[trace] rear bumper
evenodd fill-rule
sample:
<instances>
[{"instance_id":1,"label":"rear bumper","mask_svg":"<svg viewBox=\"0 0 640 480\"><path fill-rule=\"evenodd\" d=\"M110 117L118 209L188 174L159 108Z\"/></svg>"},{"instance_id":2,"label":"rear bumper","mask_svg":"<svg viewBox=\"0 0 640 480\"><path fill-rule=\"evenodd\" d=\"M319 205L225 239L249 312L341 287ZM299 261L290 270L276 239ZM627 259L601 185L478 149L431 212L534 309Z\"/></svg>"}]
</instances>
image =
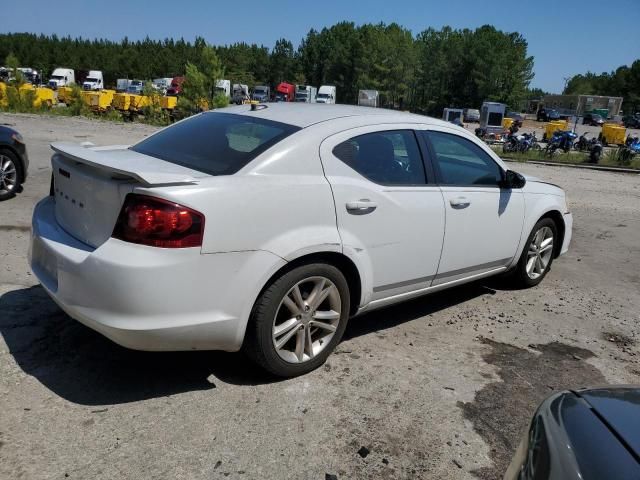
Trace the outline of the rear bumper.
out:
<instances>
[{"instance_id":1,"label":"rear bumper","mask_svg":"<svg viewBox=\"0 0 640 480\"><path fill-rule=\"evenodd\" d=\"M560 255L567 253L571 241L572 235L573 218L571 213L564 213L563 218L565 225L565 232L562 246L560 251Z\"/></svg>"},{"instance_id":2,"label":"rear bumper","mask_svg":"<svg viewBox=\"0 0 640 480\"><path fill-rule=\"evenodd\" d=\"M29 255L30 267L49 295L68 315L125 347L141 350L217 350L236 351L241 347L251 308L260 290L271 274L286 263L282 258L264 251L201 254L198 248L168 249L148 247L110 239L96 249L82 243L64 231L55 220L55 200L50 197L40 202L34 210Z\"/></svg>"}]
</instances>

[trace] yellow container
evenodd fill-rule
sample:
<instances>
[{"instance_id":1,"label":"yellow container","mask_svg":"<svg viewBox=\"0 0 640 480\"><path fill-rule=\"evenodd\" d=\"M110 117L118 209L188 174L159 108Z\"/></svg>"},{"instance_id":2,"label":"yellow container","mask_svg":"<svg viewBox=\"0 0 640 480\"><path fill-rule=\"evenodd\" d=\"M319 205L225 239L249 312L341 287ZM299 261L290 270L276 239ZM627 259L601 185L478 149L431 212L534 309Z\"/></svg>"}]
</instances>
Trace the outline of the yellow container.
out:
<instances>
[{"instance_id":1,"label":"yellow container","mask_svg":"<svg viewBox=\"0 0 640 480\"><path fill-rule=\"evenodd\" d=\"M72 93L72 88L70 87L59 87L57 90L57 94L58 102L69 104L71 99Z\"/></svg>"},{"instance_id":2,"label":"yellow container","mask_svg":"<svg viewBox=\"0 0 640 480\"><path fill-rule=\"evenodd\" d=\"M134 111L139 111L146 107L151 105L151 98L147 96L141 95L130 95L130 101L129 110Z\"/></svg>"},{"instance_id":3,"label":"yellow container","mask_svg":"<svg viewBox=\"0 0 640 480\"><path fill-rule=\"evenodd\" d=\"M35 87L31 84L24 84L19 87L19 91L21 95L28 91L32 91L36 93L33 100L33 107L38 108L44 105L45 106L50 107L54 104L55 99L53 91L47 88L39 87Z\"/></svg>"},{"instance_id":4,"label":"yellow container","mask_svg":"<svg viewBox=\"0 0 640 480\"><path fill-rule=\"evenodd\" d=\"M604 141L608 144L615 144L622 145L625 143L626 135L626 128L618 124L612 123L604 123L602 129L602 137Z\"/></svg>"},{"instance_id":5,"label":"yellow container","mask_svg":"<svg viewBox=\"0 0 640 480\"><path fill-rule=\"evenodd\" d=\"M92 92L95 94L91 96L91 102L90 107L95 110L104 111L111 108L114 97L115 91L113 90L99 90L101 91Z\"/></svg>"},{"instance_id":6,"label":"yellow container","mask_svg":"<svg viewBox=\"0 0 640 480\"><path fill-rule=\"evenodd\" d=\"M112 107L116 109L125 111L130 109L131 98L133 95L125 93L115 93L113 97L112 103Z\"/></svg>"},{"instance_id":7,"label":"yellow container","mask_svg":"<svg viewBox=\"0 0 640 480\"><path fill-rule=\"evenodd\" d=\"M173 109L177 106L177 97L173 96L165 96L161 97L160 102L161 108L166 109L172 110Z\"/></svg>"},{"instance_id":8,"label":"yellow container","mask_svg":"<svg viewBox=\"0 0 640 480\"><path fill-rule=\"evenodd\" d=\"M545 138L548 139L552 138L554 132L560 130L565 131L563 130L568 130L568 122L565 120L560 120L554 121L548 123L545 128Z\"/></svg>"},{"instance_id":9,"label":"yellow container","mask_svg":"<svg viewBox=\"0 0 640 480\"><path fill-rule=\"evenodd\" d=\"M502 127L506 130L510 129L513 124L514 120L514 119L506 117L504 117L502 123Z\"/></svg>"},{"instance_id":10,"label":"yellow container","mask_svg":"<svg viewBox=\"0 0 640 480\"><path fill-rule=\"evenodd\" d=\"M88 91L82 91L81 93L81 97L83 102L86 106L91 107L92 103L92 97L96 95L97 93L98 92Z\"/></svg>"},{"instance_id":11,"label":"yellow container","mask_svg":"<svg viewBox=\"0 0 640 480\"><path fill-rule=\"evenodd\" d=\"M36 93L36 98L34 102L34 107L39 107L43 105L49 108L53 106L56 102L54 91L50 89L45 87L38 87L35 89Z\"/></svg>"},{"instance_id":12,"label":"yellow container","mask_svg":"<svg viewBox=\"0 0 640 480\"><path fill-rule=\"evenodd\" d=\"M5 107L8 105L8 101L6 91L6 85L4 82L0 82L0 107Z\"/></svg>"}]
</instances>

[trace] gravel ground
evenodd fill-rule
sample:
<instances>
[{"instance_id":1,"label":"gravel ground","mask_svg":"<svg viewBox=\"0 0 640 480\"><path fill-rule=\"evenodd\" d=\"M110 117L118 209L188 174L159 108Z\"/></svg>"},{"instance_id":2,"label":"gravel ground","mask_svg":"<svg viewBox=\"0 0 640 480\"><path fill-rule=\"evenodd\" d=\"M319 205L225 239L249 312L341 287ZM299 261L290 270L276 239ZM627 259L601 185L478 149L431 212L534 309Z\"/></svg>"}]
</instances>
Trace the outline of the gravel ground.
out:
<instances>
[{"instance_id":1,"label":"gravel ground","mask_svg":"<svg viewBox=\"0 0 640 480\"><path fill-rule=\"evenodd\" d=\"M134 352L119 347L64 315L42 290L28 270L26 256L31 211L36 201L48 193L50 173L48 143L58 140L91 141L97 144L130 143L154 131L153 127L57 117L0 114L0 122L15 126L26 138L31 159L30 177L22 194L0 206L0 478L48 479L179 478L201 479L322 478L500 478L536 405L554 390L608 383L640 383L640 176L553 167L513 164L518 171L547 179L566 188L574 218L574 238L570 252L556 262L544 282L536 288L517 292L496 280L472 284L352 319L342 343L321 369L302 377L281 382L258 371L240 355L215 352L157 353Z\"/></svg>"}]
</instances>

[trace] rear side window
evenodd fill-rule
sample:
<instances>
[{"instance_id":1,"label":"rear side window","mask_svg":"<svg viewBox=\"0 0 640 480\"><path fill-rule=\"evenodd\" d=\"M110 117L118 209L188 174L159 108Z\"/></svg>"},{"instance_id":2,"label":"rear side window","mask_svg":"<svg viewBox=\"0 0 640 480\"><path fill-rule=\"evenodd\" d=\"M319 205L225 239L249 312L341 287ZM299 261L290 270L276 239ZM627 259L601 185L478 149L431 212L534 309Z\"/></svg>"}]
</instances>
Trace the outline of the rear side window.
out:
<instances>
[{"instance_id":1,"label":"rear side window","mask_svg":"<svg viewBox=\"0 0 640 480\"><path fill-rule=\"evenodd\" d=\"M426 183L426 178L419 148L414 133L409 130L398 130L371 133L358 136L350 139L334 147L333 154L361 175L376 183L384 185L422 185Z\"/></svg>"},{"instance_id":2,"label":"rear side window","mask_svg":"<svg viewBox=\"0 0 640 480\"><path fill-rule=\"evenodd\" d=\"M476 144L458 135L432 131L422 133L427 135L431 142L435 155L435 162L440 174L440 181L441 185L482 186L499 186L502 180L502 171L499 165L485 152Z\"/></svg>"},{"instance_id":3,"label":"rear side window","mask_svg":"<svg viewBox=\"0 0 640 480\"><path fill-rule=\"evenodd\" d=\"M237 172L264 151L300 129L288 124L240 115L212 112L197 115L168 128L146 139L130 148L134 151L212 175L229 175Z\"/></svg>"}]
</instances>

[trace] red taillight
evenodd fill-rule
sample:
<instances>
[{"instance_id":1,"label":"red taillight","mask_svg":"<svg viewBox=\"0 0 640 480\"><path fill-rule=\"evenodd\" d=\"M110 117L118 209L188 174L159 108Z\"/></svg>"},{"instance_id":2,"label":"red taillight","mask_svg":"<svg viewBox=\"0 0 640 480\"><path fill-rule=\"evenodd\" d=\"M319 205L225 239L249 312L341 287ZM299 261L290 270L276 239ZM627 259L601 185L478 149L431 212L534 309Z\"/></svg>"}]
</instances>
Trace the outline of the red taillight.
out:
<instances>
[{"instance_id":1,"label":"red taillight","mask_svg":"<svg viewBox=\"0 0 640 480\"><path fill-rule=\"evenodd\" d=\"M184 206L164 200L148 196L135 194L128 194L119 215L113 232L112 237L128 242L164 248L181 248L202 246L204 228L204 216L200 213Z\"/></svg>"}]
</instances>

